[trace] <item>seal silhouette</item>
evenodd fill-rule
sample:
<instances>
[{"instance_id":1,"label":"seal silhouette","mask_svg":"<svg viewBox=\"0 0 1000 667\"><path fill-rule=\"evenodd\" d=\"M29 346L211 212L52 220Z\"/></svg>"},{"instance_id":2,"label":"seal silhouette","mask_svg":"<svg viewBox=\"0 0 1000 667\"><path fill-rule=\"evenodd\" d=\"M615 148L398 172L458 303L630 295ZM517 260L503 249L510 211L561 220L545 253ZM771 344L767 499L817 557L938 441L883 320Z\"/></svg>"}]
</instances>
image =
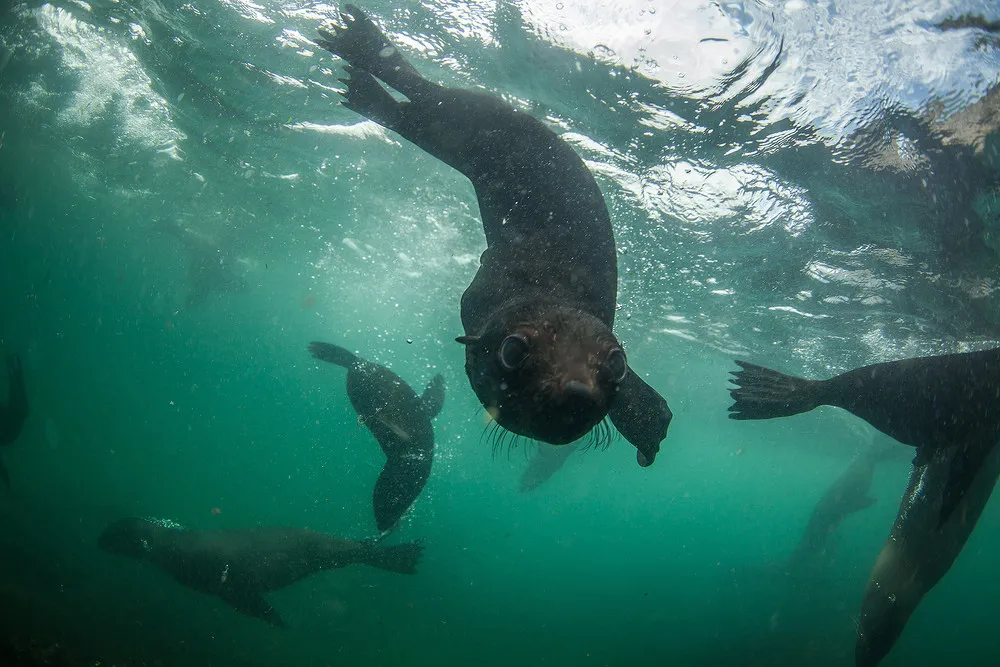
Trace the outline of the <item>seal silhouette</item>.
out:
<instances>
[{"instance_id":1,"label":"seal silhouette","mask_svg":"<svg viewBox=\"0 0 1000 667\"><path fill-rule=\"evenodd\" d=\"M435 375L428 384L422 396L418 396L399 376L384 366L361 359L344 348L329 343L311 342L309 349L314 358L347 368L347 393L361 423L374 435L387 459L374 488L373 507L378 529L383 532L394 526L419 495L430 475L433 457L434 435L431 421L441 410L444 400L444 383L442 375Z\"/></svg>"},{"instance_id":2,"label":"seal silhouette","mask_svg":"<svg viewBox=\"0 0 1000 667\"><path fill-rule=\"evenodd\" d=\"M275 626L284 626L281 617L263 596L319 572L359 563L399 573L414 574L424 547L417 543L381 547L373 541L353 541L299 528L269 527L228 530L192 530L166 519L130 517L116 521L107 526L98 539L99 547L108 552L149 562L163 570L182 585L206 594L217 596L239 612L261 619Z\"/></svg>"},{"instance_id":3,"label":"seal silhouette","mask_svg":"<svg viewBox=\"0 0 1000 667\"><path fill-rule=\"evenodd\" d=\"M8 397L5 403L0 406L0 446L9 445L16 441L22 430L28 415L28 402L23 370L20 358L17 354L10 354L6 360L8 375ZM6 487L10 488L11 484L9 472L0 457L0 479Z\"/></svg>"},{"instance_id":4,"label":"seal silhouette","mask_svg":"<svg viewBox=\"0 0 1000 667\"><path fill-rule=\"evenodd\" d=\"M466 372L477 397L499 425L514 433L558 446L582 438L607 417L636 449L639 465L652 465L672 417L666 401L631 369L620 344L612 331L617 297L617 268L615 242L607 207L595 179L578 154L550 128L489 93L442 86L423 78L360 8L348 4L331 31L321 28L318 44L348 62L344 106L397 133L469 178L475 188L487 244L475 277L462 296L461 315L465 335L456 338L466 349ZM379 81L408 98L398 102Z\"/></svg>"}]
</instances>

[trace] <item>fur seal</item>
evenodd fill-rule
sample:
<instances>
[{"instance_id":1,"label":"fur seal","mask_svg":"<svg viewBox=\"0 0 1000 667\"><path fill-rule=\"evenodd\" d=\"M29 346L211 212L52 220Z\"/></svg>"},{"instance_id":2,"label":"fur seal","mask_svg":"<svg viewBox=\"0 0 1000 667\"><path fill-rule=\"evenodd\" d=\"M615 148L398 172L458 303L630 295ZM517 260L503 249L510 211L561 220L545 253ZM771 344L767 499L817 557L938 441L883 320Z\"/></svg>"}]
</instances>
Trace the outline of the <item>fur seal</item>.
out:
<instances>
[{"instance_id":1,"label":"fur seal","mask_svg":"<svg viewBox=\"0 0 1000 667\"><path fill-rule=\"evenodd\" d=\"M435 374L420 397L398 375L381 365L361 359L345 349L329 343L312 342L308 348L314 358L347 368L347 394L359 420L378 441L386 457L386 462L375 485L373 496L374 513L379 531L388 530L400 519L420 493L429 477L433 458L434 436L431 420L440 412L444 401L444 381L441 375Z\"/></svg>"},{"instance_id":2,"label":"fur seal","mask_svg":"<svg viewBox=\"0 0 1000 667\"><path fill-rule=\"evenodd\" d=\"M935 450L926 461L914 466L896 519L884 548L878 558L866 587L858 628L855 656L856 667L875 667L889 652L901 635L910 616L923 598L949 570L966 543L991 495L1000 473L1000 446L994 443L976 470L970 473L971 479L967 489L943 524L938 521L949 490L954 458L962 456L960 449Z\"/></svg>"},{"instance_id":3,"label":"fur seal","mask_svg":"<svg viewBox=\"0 0 1000 667\"><path fill-rule=\"evenodd\" d=\"M789 572L801 571L804 566L826 550L827 541L849 515L868 509L878 501L869 494L877 464L896 457L901 448L882 444L867 447L856 455L841 475L834 481L817 502L798 544L786 567Z\"/></svg>"},{"instance_id":4,"label":"fur seal","mask_svg":"<svg viewBox=\"0 0 1000 667\"><path fill-rule=\"evenodd\" d=\"M821 405L831 405L847 410L896 440L917 449L916 466L928 459L934 451L957 447L961 453L949 458L950 472L940 509L940 522L945 522L1000 435L1000 348L983 351L906 359L870 365L847 372L827 380L807 380L737 360L742 370L733 372L731 395L735 402L729 409L731 418L742 420L777 418L802 413Z\"/></svg>"},{"instance_id":5,"label":"fur seal","mask_svg":"<svg viewBox=\"0 0 1000 667\"><path fill-rule=\"evenodd\" d=\"M0 446L12 444L19 437L28 415L28 403L22 364L17 354L9 354L6 359L8 375L8 397L5 404L0 405ZM0 480L10 489L11 483L8 470L0 458Z\"/></svg>"},{"instance_id":6,"label":"fur seal","mask_svg":"<svg viewBox=\"0 0 1000 667\"><path fill-rule=\"evenodd\" d=\"M149 562L163 570L184 586L220 598L239 612L261 619L275 626L284 626L280 614L263 598L264 594L287 586L316 573L360 563L403 574L414 574L424 547L417 542L385 547L370 541L354 541L297 528L269 527L212 531L188 529L170 520L132 517L119 520L108 525L98 539L99 548L109 552Z\"/></svg>"},{"instance_id":7,"label":"fur seal","mask_svg":"<svg viewBox=\"0 0 1000 667\"><path fill-rule=\"evenodd\" d=\"M446 87L424 79L372 21L358 7L348 4L331 32L321 28L317 44L348 62L344 106L395 132L468 177L475 188L487 243L477 274L461 299L461 314L465 334L455 339L466 348L466 373L480 401L497 423L510 432L559 446L582 438L607 416L625 438L636 447L639 465L652 465L672 416L665 400L630 368L623 350L612 331L617 293L616 249L608 210L594 177L569 144L541 122L486 92ZM408 98L398 102L378 81Z\"/></svg>"}]
</instances>

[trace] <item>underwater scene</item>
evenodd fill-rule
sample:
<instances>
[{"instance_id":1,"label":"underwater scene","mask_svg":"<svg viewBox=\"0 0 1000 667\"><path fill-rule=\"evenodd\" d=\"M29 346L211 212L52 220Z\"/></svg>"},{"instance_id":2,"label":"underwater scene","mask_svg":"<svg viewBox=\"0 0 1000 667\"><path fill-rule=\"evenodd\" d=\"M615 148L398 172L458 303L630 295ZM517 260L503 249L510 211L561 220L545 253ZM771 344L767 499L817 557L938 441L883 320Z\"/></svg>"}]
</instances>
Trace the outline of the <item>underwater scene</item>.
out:
<instances>
[{"instance_id":1,"label":"underwater scene","mask_svg":"<svg viewBox=\"0 0 1000 667\"><path fill-rule=\"evenodd\" d=\"M1000 471L1000 12L994 0L689 0L429 0L351 5L297 0L0 2L0 406L0 665L175 667L709 666L998 665L1000 501L990 498Z\"/></svg>"}]
</instances>

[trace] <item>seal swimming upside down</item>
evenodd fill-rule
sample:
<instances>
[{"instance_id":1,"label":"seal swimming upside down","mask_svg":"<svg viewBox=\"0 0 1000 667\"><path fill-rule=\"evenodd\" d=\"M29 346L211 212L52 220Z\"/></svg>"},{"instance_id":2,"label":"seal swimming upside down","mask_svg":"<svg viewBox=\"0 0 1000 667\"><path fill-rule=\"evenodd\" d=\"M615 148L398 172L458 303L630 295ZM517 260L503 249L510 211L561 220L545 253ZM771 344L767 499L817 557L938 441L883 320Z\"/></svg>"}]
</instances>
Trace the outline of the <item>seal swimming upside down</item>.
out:
<instances>
[{"instance_id":1,"label":"seal swimming upside down","mask_svg":"<svg viewBox=\"0 0 1000 667\"><path fill-rule=\"evenodd\" d=\"M28 415L28 403L23 371L20 358L16 353L7 356L8 384L8 397L5 404L0 405L0 446L12 444L19 437ZM8 470L0 458L0 479L6 487L10 488L11 484Z\"/></svg>"},{"instance_id":2,"label":"seal swimming upside down","mask_svg":"<svg viewBox=\"0 0 1000 667\"><path fill-rule=\"evenodd\" d=\"M264 598L264 594L287 586L316 573L359 563L403 574L414 574L424 547L417 543L381 547L372 541L353 541L298 528L268 527L230 530L191 530L169 520L133 517L119 520L106 527L98 539L99 547L108 552L150 562L166 572L182 585L206 594L217 596L238 611L277 626L285 625L278 613Z\"/></svg>"},{"instance_id":3,"label":"seal swimming upside down","mask_svg":"<svg viewBox=\"0 0 1000 667\"><path fill-rule=\"evenodd\" d=\"M364 424L378 441L386 457L386 462L376 483L373 494L373 507L378 529L383 532L394 526L419 495L430 475L433 457L434 437L431 421L441 410L444 400L444 383L442 375L435 375L428 384L422 396L418 396L399 376L384 366L361 359L344 348L329 343L312 342L308 348L316 359L348 368L347 394L360 422Z\"/></svg>"},{"instance_id":4,"label":"seal swimming upside down","mask_svg":"<svg viewBox=\"0 0 1000 667\"><path fill-rule=\"evenodd\" d=\"M318 44L348 62L344 105L396 133L467 176L475 187L487 243L478 272L462 297L461 314L465 335L456 338L466 349L466 373L478 398L496 422L511 432L560 446L581 438L607 417L638 450L637 459L643 467L653 463L672 416L665 400L630 369L624 352L612 331L617 293L616 249L608 209L593 175L572 148L548 127L492 94L443 86L424 79L360 8L347 4L332 32L320 28ZM398 102L378 81L408 98Z\"/></svg>"}]
</instances>

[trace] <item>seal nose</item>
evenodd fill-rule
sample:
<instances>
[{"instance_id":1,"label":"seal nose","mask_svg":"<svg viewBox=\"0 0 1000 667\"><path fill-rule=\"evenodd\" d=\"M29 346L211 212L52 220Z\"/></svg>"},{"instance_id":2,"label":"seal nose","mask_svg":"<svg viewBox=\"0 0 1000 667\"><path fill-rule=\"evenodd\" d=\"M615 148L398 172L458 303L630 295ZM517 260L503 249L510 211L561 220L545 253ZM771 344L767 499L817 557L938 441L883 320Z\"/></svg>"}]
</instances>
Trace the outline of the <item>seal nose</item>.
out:
<instances>
[{"instance_id":1,"label":"seal nose","mask_svg":"<svg viewBox=\"0 0 1000 667\"><path fill-rule=\"evenodd\" d=\"M564 384L562 390L567 398L576 399L580 399L592 401L596 401L597 395L596 386L582 382L578 380L570 380Z\"/></svg>"}]
</instances>

